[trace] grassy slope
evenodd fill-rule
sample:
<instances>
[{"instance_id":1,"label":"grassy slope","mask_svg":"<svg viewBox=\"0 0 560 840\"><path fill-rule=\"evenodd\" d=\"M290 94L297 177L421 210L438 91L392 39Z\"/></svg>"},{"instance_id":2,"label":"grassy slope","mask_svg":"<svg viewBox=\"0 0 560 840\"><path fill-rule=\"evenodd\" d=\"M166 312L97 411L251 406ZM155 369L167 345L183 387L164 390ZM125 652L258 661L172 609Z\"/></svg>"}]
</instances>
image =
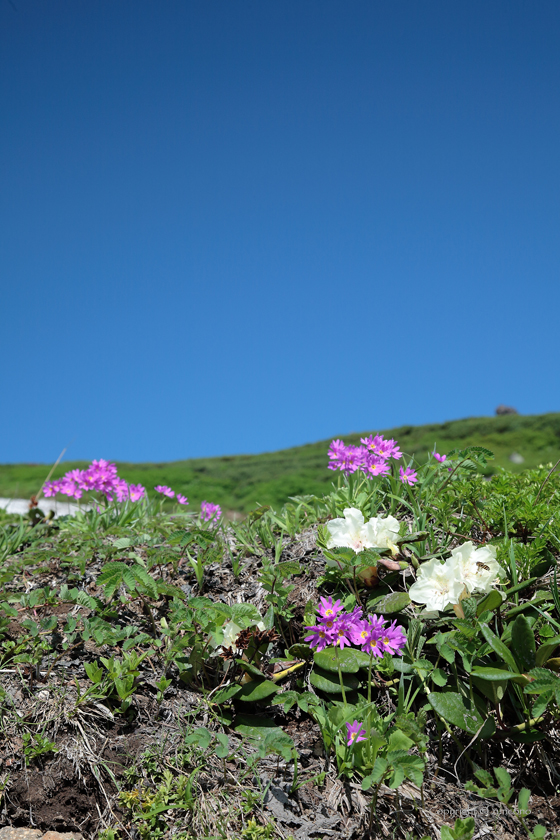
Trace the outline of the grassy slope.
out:
<instances>
[{"instance_id":1,"label":"grassy slope","mask_svg":"<svg viewBox=\"0 0 560 840\"><path fill-rule=\"evenodd\" d=\"M258 504L270 504L278 508L291 496L311 493L320 494L327 491L336 475L327 469L327 450L330 440L271 453L188 460L157 464L118 463L119 475L133 483L140 482L150 490L157 484L167 484L188 496L193 508L203 499L220 503L224 510L248 511ZM482 445L493 451L496 456L491 468L502 467L515 471L560 459L560 413L533 416L514 416L472 418L422 426L406 426L385 431L385 435L397 439L403 451L423 461L436 442L439 453L445 453L455 447ZM0 465L0 497L28 497L39 489L48 471L45 465ZM55 478L72 468L87 466L81 462L65 462L56 469ZM526 459L520 467L508 461L512 452L520 453ZM345 443L359 443L361 434L345 435Z\"/></svg>"}]
</instances>

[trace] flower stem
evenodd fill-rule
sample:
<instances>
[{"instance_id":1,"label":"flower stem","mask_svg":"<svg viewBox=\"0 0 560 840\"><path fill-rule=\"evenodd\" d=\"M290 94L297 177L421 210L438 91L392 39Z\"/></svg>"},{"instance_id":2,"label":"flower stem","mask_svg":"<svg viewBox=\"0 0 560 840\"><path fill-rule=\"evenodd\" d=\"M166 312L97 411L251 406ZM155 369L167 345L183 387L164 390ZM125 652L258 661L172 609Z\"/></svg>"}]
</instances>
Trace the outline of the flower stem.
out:
<instances>
[{"instance_id":1,"label":"flower stem","mask_svg":"<svg viewBox=\"0 0 560 840\"><path fill-rule=\"evenodd\" d=\"M338 650L338 645L335 645L335 655L337 663L338 672L340 685L344 704L347 705L346 695L343 682L341 669Z\"/></svg>"}]
</instances>

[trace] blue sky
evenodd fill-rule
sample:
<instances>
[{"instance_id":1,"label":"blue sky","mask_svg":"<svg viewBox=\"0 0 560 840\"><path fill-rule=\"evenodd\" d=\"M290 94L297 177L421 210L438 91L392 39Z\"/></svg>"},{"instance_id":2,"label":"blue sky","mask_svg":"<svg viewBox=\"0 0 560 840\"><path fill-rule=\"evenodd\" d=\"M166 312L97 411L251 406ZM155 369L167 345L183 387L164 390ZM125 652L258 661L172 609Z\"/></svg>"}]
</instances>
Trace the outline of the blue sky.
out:
<instances>
[{"instance_id":1,"label":"blue sky","mask_svg":"<svg viewBox=\"0 0 560 840\"><path fill-rule=\"evenodd\" d=\"M490 414L500 402L527 414L560 410L558 363L560 223L560 4L555 0L452 3L440 1L226 0L149 0L0 0L0 347L0 462L50 462L71 442L67 457L155 461L277 449L351 432Z\"/></svg>"}]
</instances>

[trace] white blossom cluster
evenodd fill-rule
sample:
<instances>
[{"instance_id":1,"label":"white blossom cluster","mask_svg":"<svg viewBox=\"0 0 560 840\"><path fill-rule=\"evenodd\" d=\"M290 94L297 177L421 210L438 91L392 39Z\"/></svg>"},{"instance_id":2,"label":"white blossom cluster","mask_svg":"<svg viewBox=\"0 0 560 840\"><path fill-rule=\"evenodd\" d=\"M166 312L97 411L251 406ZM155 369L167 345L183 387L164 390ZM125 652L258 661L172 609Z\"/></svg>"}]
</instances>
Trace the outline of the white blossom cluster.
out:
<instances>
[{"instance_id":1,"label":"white blossom cluster","mask_svg":"<svg viewBox=\"0 0 560 840\"><path fill-rule=\"evenodd\" d=\"M344 513L344 518L333 519L326 524L330 537L327 543L327 548L338 547L347 547L353 549L357 554L366 548L388 549L397 552L395 543L399 536L399 521L392 516L382 517L372 517L366 523L360 510L353 508L345 508Z\"/></svg>"},{"instance_id":2,"label":"white blossom cluster","mask_svg":"<svg viewBox=\"0 0 560 840\"><path fill-rule=\"evenodd\" d=\"M422 564L418 569L416 582L409 588L409 595L412 601L425 605L428 610L444 610L447 606L459 604L460 600L474 593L488 593L499 576L503 571L496 560L496 548L491 545L477 548L469 541L452 550L450 557L442 564L438 558L434 558Z\"/></svg>"}]
</instances>

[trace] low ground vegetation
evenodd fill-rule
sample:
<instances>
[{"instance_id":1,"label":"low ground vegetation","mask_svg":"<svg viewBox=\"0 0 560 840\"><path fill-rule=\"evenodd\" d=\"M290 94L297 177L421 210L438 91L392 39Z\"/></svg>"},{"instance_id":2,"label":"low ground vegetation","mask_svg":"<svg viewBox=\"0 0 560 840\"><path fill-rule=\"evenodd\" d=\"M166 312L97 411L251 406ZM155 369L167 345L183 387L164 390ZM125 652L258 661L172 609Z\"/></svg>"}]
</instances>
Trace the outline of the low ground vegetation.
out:
<instances>
[{"instance_id":1,"label":"low ground vegetation","mask_svg":"<svg viewBox=\"0 0 560 840\"><path fill-rule=\"evenodd\" d=\"M403 456L396 441L370 436L359 442L333 441L322 462L331 482L329 493L293 497L279 511L265 505L251 510L243 522L228 522L210 502L199 511L177 499L177 490L160 483L157 498L120 486L120 497L102 482L103 465L67 481L88 482L93 509L52 521L34 507L28 520L0 514L0 762L1 819L5 824L78 831L86 838L215 838L221 840L394 837L469 840L491 834L498 838L560 837L560 599L557 580L560 551L560 478L551 463L513 474L500 469L488 478L492 453L479 445L431 456L421 464Z\"/></svg>"},{"instance_id":2,"label":"low ground vegetation","mask_svg":"<svg viewBox=\"0 0 560 840\"><path fill-rule=\"evenodd\" d=\"M321 496L330 492L332 477L324 467L328 440L280 451L260 454L196 459L165 463L117 463L119 474L132 485L143 484L151 496L155 485L169 485L189 499L191 505L197 506L205 499L212 499L220 504L224 512L248 513L259 505L267 504L279 510L289 497L310 494ZM492 451L496 457L482 468L488 476L501 468L516 472L550 462L554 463L560 456L560 413L534 416L517 415L471 418L438 424L400 427L385 433L385 437L397 439L402 449L420 463L427 462L436 441L440 452L446 453L454 448L462 449L472 445L480 445ZM0 464L0 497L15 498L28 498L37 493L45 478L45 466L38 464ZM68 470L86 467L83 462L59 464L53 476L57 480ZM357 444L364 434L352 434L345 438L348 444ZM510 460L513 454L524 459L520 464Z\"/></svg>"}]
</instances>

